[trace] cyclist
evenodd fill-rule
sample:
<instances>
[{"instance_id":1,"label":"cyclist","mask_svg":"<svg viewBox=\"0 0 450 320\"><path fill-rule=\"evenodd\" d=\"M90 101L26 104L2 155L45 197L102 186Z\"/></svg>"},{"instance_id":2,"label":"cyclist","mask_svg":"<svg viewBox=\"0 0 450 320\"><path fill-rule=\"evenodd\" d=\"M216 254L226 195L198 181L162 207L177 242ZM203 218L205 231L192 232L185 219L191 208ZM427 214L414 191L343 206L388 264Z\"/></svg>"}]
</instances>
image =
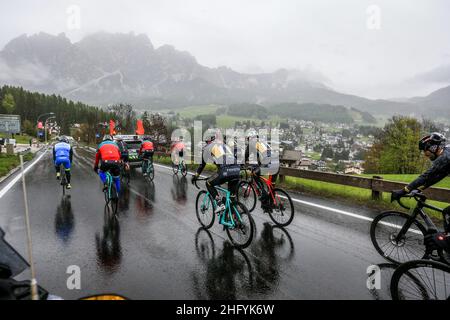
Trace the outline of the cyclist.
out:
<instances>
[{"instance_id":1,"label":"cyclist","mask_svg":"<svg viewBox=\"0 0 450 320\"><path fill-rule=\"evenodd\" d=\"M128 147L126 143L124 142L122 137L116 137L116 140L115 140L119 148L121 154L121 158L125 166L125 169L128 170L129 168L129 156Z\"/></svg>"},{"instance_id":2,"label":"cyclist","mask_svg":"<svg viewBox=\"0 0 450 320\"><path fill-rule=\"evenodd\" d=\"M53 160L55 165L56 173L56 177L59 181L60 177L60 165L63 164L65 171L67 180L67 184L66 188L71 190L71 166L73 155L73 150L71 146L68 138L64 136L58 137L58 142L54 145L53 150Z\"/></svg>"},{"instance_id":3,"label":"cyclist","mask_svg":"<svg viewBox=\"0 0 450 320\"><path fill-rule=\"evenodd\" d=\"M171 149L171 154L175 155L174 156L174 159L178 158L178 162L181 160L179 159L183 159L184 155L185 145L181 137L180 136L177 142L176 140Z\"/></svg>"},{"instance_id":4,"label":"cyclist","mask_svg":"<svg viewBox=\"0 0 450 320\"><path fill-rule=\"evenodd\" d=\"M99 176L104 185L103 191L107 190L108 186L106 184L106 172L110 172L113 177L115 184L117 192L120 193L120 171L121 155L120 150L117 144L113 141L113 137L107 134L103 139L102 143L99 144L95 159L94 170ZM99 163L101 160L100 169L99 167Z\"/></svg>"},{"instance_id":5,"label":"cyclist","mask_svg":"<svg viewBox=\"0 0 450 320\"><path fill-rule=\"evenodd\" d=\"M246 149L245 154L245 162L249 163L251 151L256 151L256 155L257 165L254 165L254 172L256 176L255 181L260 189L261 190L261 194L260 198L261 202L261 206L263 209L269 205L270 197L264 186L264 182L260 178L263 173L269 173L269 181L271 181L274 185L278 177L279 169L279 159L273 153L271 148L266 142L260 141L259 136L256 131L252 131L248 133Z\"/></svg>"},{"instance_id":6,"label":"cyclist","mask_svg":"<svg viewBox=\"0 0 450 320\"><path fill-rule=\"evenodd\" d=\"M216 141L215 133L207 136L206 141L205 139L206 144L203 149L202 155L202 163L198 168L196 173L192 179L193 185L202 172L205 167L207 162L211 161L217 166L217 172L209 177L206 181L206 187L209 193L216 202L217 205L214 212L218 213L225 210L225 205L220 197L218 192L214 187L228 182L228 189L233 196L235 193L238 181L240 169L239 165L234 164L234 158L231 151L221 142Z\"/></svg>"},{"instance_id":7,"label":"cyclist","mask_svg":"<svg viewBox=\"0 0 450 320\"><path fill-rule=\"evenodd\" d=\"M444 135L435 132L423 137L419 142L419 150L423 151L425 156L429 158L433 163L431 167L425 172L403 189L392 191L392 200L398 200L403 196L416 189L423 190L435 184L450 174L450 145L446 145L446 139ZM450 252L450 238L447 233L450 232L450 207L448 207L443 211L444 221L445 233L439 233L425 236L425 241L430 245L436 248L442 248Z\"/></svg>"},{"instance_id":8,"label":"cyclist","mask_svg":"<svg viewBox=\"0 0 450 320\"><path fill-rule=\"evenodd\" d=\"M143 139L143 141L139 150L139 156L143 158L141 159L146 159L150 160L150 163L153 163L154 145L151 141L150 137L146 136ZM147 176L147 162L145 161L142 168L144 177L145 176Z\"/></svg>"}]
</instances>

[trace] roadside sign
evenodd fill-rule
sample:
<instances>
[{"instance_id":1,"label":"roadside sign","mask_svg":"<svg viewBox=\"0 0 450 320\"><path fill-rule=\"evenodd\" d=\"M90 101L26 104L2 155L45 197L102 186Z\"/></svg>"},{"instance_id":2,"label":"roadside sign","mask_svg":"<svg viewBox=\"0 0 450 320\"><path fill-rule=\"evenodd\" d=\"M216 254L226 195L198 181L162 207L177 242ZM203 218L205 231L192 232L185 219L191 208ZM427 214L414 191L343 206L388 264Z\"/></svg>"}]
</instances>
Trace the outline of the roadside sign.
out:
<instances>
[{"instance_id":1,"label":"roadside sign","mask_svg":"<svg viewBox=\"0 0 450 320\"><path fill-rule=\"evenodd\" d=\"M21 127L20 116L18 115L10 115L0 114L0 132L5 133L17 134L21 132Z\"/></svg>"}]
</instances>

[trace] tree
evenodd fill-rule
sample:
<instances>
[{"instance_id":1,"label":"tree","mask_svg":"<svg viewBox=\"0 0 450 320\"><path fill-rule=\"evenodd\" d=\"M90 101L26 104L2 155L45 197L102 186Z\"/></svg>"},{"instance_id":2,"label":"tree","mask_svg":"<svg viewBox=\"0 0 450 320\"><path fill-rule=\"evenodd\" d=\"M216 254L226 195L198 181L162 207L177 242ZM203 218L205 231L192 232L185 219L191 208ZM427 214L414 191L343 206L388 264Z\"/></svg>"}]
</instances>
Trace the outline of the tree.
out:
<instances>
[{"instance_id":1,"label":"tree","mask_svg":"<svg viewBox=\"0 0 450 320\"><path fill-rule=\"evenodd\" d=\"M16 105L15 102L13 94L7 93L4 97L2 101L2 105L3 109L6 114L9 114L13 113L14 110Z\"/></svg>"},{"instance_id":2,"label":"tree","mask_svg":"<svg viewBox=\"0 0 450 320\"><path fill-rule=\"evenodd\" d=\"M334 157L334 153L333 150L330 145L326 145L328 146L325 146L322 152L321 159L322 160L326 160L328 158L332 158Z\"/></svg>"},{"instance_id":3,"label":"tree","mask_svg":"<svg viewBox=\"0 0 450 320\"><path fill-rule=\"evenodd\" d=\"M414 118L398 116L395 116L388 122L380 133L375 137L375 141L372 147L367 153L365 161L364 168L367 173L409 174L413 174L421 172L425 166L425 161L420 152L417 145L421 135L422 127L420 122Z\"/></svg>"}]
</instances>

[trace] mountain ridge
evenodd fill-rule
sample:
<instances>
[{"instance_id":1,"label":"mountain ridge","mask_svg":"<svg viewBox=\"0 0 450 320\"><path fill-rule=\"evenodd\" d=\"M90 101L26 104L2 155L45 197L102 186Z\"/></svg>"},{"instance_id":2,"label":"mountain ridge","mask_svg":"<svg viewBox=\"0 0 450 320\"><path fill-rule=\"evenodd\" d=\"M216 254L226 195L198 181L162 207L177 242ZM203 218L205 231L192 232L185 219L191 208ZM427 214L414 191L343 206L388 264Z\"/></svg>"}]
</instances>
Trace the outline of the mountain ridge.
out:
<instances>
[{"instance_id":1,"label":"mountain ridge","mask_svg":"<svg viewBox=\"0 0 450 320\"><path fill-rule=\"evenodd\" d=\"M63 32L55 36L42 32L31 36L22 35L10 41L0 53L0 83L23 86L27 89L59 94L70 99L103 106L114 103L127 101L141 107L179 107L193 105L247 103L256 103L268 106L284 103L311 103L341 105L374 114L416 114L422 112L418 103L367 99L359 96L337 92L320 82L312 80L300 70L280 69L272 73L250 74L240 73L224 66L210 68L199 64L194 56L185 51L180 51L170 45L165 45L155 48L147 34L97 32L87 36L77 42L72 43Z\"/></svg>"}]
</instances>

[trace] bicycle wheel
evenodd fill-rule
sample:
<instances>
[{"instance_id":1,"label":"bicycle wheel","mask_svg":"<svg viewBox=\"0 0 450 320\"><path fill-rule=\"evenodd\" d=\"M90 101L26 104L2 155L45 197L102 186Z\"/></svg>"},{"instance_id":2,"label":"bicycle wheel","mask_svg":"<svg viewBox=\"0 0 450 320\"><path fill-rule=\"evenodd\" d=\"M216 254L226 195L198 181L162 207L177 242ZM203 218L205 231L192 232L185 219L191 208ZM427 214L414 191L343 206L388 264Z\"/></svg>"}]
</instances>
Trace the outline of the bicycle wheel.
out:
<instances>
[{"instance_id":1,"label":"bicycle wheel","mask_svg":"<svg viewBox=\"0 0 450 320\"><path fill-rule=\"evenodd\" d=\"M255 208L257 199L255 190L254 190L253 186L249 182L244 180L244 181L239 182L236 195L238 201L245 205L248 210L248 212L252 212Z\"/></svg>"},{"instance_id":2,"label":"bicycle wheel","mask_svg":"<svg viewBox=\"0 0 450 320\"><path fill-rule=\"evenodd\" d=\"M291 198L288 193L281 189L275 188L273 192L276 203L272 205L272 210L269 210L269 215L271 219L275 224L279 226L284 227L288 226L292 221L294 217L294 213L295 211L292 199Z\"/></svg>"},{"instance_id":3,"label":"bicycle wheel","mask_svg":"<svg viewBox=\"0 0 450 320\"><path fill-rule=\"evenodd\" d=\"M117 213L118 205L118 195L114 181L111 178L111 190L110 201L109 201L111 205L112 213L115 214Z\"/></svg>"},{"instance_id":4,"label":"bicycle wheel","mask_svg":"<svg viewBox=\"0 0 450 320\"><path fill-rule=\"evenodd\" d=\"M188 171L187 166L183 160L181 170L182 177L183 176L185 177L187 175Z\"/></svg>"},{"instance_id":5,"label":"bicycle wheel","mask_svg":"<svg viewBox=\"0 0 450 320\"><path fill-rule=\"evenodd\" d=\"M149 182L153 181L154 177L154 169L153 164L151 164L149 163L147 167L147 176L149 180Z\"/></svg>"},{"instance_id":6,"label":"bicycle wheel","mask_svg":"<svg viewBox=\"0 0 450 320\"><path fill-rule=\"evenodd\" d=\"M202 262L207 263L211 260L215 258L215 245L212 236L208 230L202 227L200 227L197 232L195 238L195 246L197 255Z\"/></svg>"},{"instance_id":7,"label":"bicycle wheel","mask_svg":"<svg viewBox=\"0 0 450 320\"><path fill-rule=\"evenodd\" d=\"M172 163L172 169L174 174L177 174L179 169L179 168L178 164L176 164Z\"/></svg>"},{"instance_id":8,"label":"bicycle wheel","mask_svg":"<svg viewBox=\"0 0 450 320\"><path fill-rule=\"evenodd\" d=\"M196 200L196 212L197 218L200 223L205 229L209 229L213 225L215 218L213 200L209 194L204 190L203 190L198 193Z\"/></svg>"},{"instance_id":9,"label":"bicycle wheel","mask_svg":"<svg viewBox=\"0 0 450 320\"><path fill-rule=\"evenodd\" d=\"M450 266L443 263L431 260L413 260L405 263L399 266L394 273L391 280L391 294L393 300L450 300Z\"/></svg>"},{"instance_id":10,"label":"bicycle wheel","mask_svg":"<svg viewBox=\"0 0 450 320\"><path fill-rule=\"evenodd\" d=\"M391 262L398 264L413 260L422 259L425 255L424 235L426 231L425 227L415 219L405 234L397 242L396 239L398 234L402 227L410 218L410 216L402 212L392 211L387 211L377 216L372 222L370 230L370 234L372 242L378 253Z\"/></svg>"},{"instance_id":11,"label":"bicycle wheel","mask_svg":"<svg viewBox=\"0 0 450 320\"><path fill-rule=\"evenodd\" d=\"M229 238L232 243L236 246L240 248L245 248L249 246L253 238L254 230L254 222L246 207L241 202L237 202L234 204L232 204L232 215L236 226L233 228L226 227L226 231ZM237 210L239 214L239 218L236 213L235 210Z\"/></svg>"}]
</instances>

